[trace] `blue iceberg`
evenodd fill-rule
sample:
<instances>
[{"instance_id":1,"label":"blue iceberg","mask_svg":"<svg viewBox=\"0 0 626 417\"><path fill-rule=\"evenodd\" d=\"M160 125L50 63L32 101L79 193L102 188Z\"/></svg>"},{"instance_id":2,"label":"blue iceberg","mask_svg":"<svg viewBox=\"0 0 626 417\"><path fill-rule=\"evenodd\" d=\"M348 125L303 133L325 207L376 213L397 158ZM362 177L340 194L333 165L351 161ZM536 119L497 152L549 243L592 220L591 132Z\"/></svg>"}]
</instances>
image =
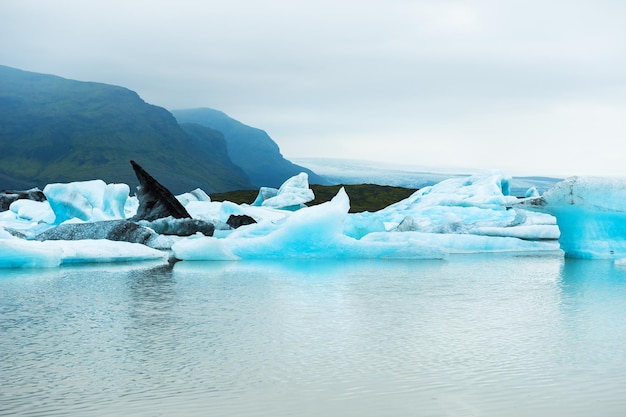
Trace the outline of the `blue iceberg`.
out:
<instances>
[{"instance_id":1,"label":"blue iceberg","mask_svg":"<svg viewBox=\"0 0 626 417\"><path fill-rule=\"evenodd\" d=\"M611 259L626 258L626 179L622 178L598 177L571 177L555 185L539 197L528 198L518 204L530 209L550 214L556 217L560 233L559 243L566 256L574 258Z\"/></svg>"},{"instance_id":2,"label":"blue iceberg","mask_svg":"<svg viewBox=\"0 0 626 417\"><path fill-rule=\"evenodd\" d=\"M203 260L371 258L378 259L443 259L452 254L485 252L536 253L557 253L571 257L624 259L626 255L626 182L620 179L585 177L574 177L557 184L540 196L534 188L522 199L510 195L510 177L498 170L472 176L451 178L431 186L424 187L407 198L376 212L349 213L350 199L343 188L331 201L318 205L306 206L314 197L305 173L291 178L278 190L261 190L256 203L213 202L201 189L176 197L192 217L215 225L215 233L211 237L198 234L187 237L174 236L163 239L156 232L158 243L149 247L143 244L89 239L76 241L56 240L36 241L36 237L59 224L91 223L114 219L125 221L133 217L137 209L137 198L129 196L129 187L124 184L106 184L100 181L50 185L44 189L49 201L15 201L6 212L0 212L0 267L49 267L78 262L110 262L154 260L165 262L173 258L184 261ZM233 229L226 222L231 215L248 215L257 222Z\"/></svg>"}]
</instances>

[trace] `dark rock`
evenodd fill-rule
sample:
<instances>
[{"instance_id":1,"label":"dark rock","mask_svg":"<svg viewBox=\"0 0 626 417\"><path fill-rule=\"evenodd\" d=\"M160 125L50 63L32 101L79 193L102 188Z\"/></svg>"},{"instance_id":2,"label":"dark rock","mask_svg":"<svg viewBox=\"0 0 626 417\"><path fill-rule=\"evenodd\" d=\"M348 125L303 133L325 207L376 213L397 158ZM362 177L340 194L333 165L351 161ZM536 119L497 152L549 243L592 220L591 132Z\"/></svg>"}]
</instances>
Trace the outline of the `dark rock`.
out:
<instances>
[{"instance_id":1,"label":"dark rock","mask_svg":"<svg viewBox=\"0 0 626 417\"><path fill-rule=\"evenodd\" d=\"M0 212L8 210L11 204L15 201L19 199L27 199L39 202L45 201L46 198L42 191L37 188L33 188L33 189L22 191L4 190L0 192Z\"/></svg>"},{"instance_id":2,"label":"dark rock","mask_svg":"<svg viewBox=\"0 0 626 417\"><path fill-rule=\"evenodd\" d=\"M131 220L137 221L142 220L152 221L162 218L172 217L178 219L191 217L183 206L168 189L163 186L140 166L136 162L131 160L130 162L138 179L140 184L136 194L140 203L136 214Z\"/></svg>"},{"instance_id":3,"label":"dark rock","mask_svg":"<svg viewBox=\"0 0 626 417\"><path fill-rule=\"evenodd\" d=\"M176 219L169 217L171 218L158 219L150 222L146 221L140 221L139 224L150 228L159 234L183 236L189 236L200 232L207 236L213 236L215 226L208 222L197 219Z\"/></svg>"},{"instance_id":4,"label":"dark rock","mask_svg":"<svg viewBox=\"0 0 626 417\"><path fill-rule=\"evenodd\" d=\"M255 219L247 215L230 215L226 223L232 228L236 229L242 226L248 225L252 224L257 223Z\"/></svg>"},{"instance_id":5,"label":"dark rock","mask_svg":"<svg viewBox=\"0 0 626 417\"><path fill-rule=\"evenodd\" d=\"M157 234L152 230L127 220L113 220L109 221L104 221L88 223L70 223L62 224L37 235L35 239L40 241L49 240L68 240L105 239L115 241L122 241L134 243L148 244L150 240L156 238Z\"/></svg>"}]
</instances>

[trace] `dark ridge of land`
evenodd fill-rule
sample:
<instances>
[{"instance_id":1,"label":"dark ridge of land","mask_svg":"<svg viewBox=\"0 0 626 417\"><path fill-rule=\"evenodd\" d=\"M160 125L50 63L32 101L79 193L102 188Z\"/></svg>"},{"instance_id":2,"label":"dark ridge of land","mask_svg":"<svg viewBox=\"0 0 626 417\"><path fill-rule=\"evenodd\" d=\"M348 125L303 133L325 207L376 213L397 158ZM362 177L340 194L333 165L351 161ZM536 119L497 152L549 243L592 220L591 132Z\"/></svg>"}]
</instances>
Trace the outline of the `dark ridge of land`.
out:
<instances>
[{"instance_id":1,"label":"dark ridge of land","mask_svg":"<svg viewBox=\"0 0 626 417\"><path fill-rule=\"evenodd\" d=\"M372 212L377 211L412 195L417 189L392 186L385 186L373 184L358 184L354 185L309 185L314 192L315 198L312 202L306 204L310 206L319 204L331 200L337 193L341 187L344 187L346 192L350 199L350 212L354 213L367 211ZM255 200L258 194L258 190L241 190L237 191L210 194L212 201L229 201L239 204L245 203L250 204Z\"/></svg>"},{"instance_id":2,"label":"dark ridge of land","mask_svg":"<svg viewBox=\"0 0 626 417\"><path fill-rule=\"evenodd\" d=\"M330 184L324 178L285 159L276 144L265 131L243 124L219 111L205 108L176 111L176 117L164 108L147 103L135 92L123 87L94 82L77 81L52 75L30 72L0 65L0 189L24 190L49 184L100 179L108 183L126 183L134 190L137 181L128 161L135 160L175 195L199 188L209 193L258 188L262 185L276 187L300 172L308 172L310 182Z\"/></svg>"}]
</instances>

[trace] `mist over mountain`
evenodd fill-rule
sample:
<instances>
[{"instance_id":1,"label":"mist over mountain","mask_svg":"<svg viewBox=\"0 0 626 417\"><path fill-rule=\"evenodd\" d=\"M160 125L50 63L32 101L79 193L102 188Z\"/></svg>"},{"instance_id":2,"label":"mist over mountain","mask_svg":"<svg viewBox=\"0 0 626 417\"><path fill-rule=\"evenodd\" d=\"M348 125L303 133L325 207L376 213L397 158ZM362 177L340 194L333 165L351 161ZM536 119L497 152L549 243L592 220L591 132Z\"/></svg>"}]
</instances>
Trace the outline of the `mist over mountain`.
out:
<instances>
[{"instance_id":1,"label":"mist over mountain","mask_svg":"<svg viewBox=\"0 0 626 417\"><path fill-rule=\"evenodd\" d=\"M278 187L289 177L305 172L309 175L309 184L324 184L328 182L308 168L293 163L282 156L278 146L265 131L244 124L232 118L220 111L208 108L196 108L188 109L170 110L180 123L196 123L222 132L225 136L230 158L245 171L253 184L258 187L263 186Z\"/></svg>"},{"instance_id":2,"label":"mist over mountain","mask_svg":"<svg viewBox=\"0 0 626 417\"><path fill-rule=\"evenodd\" d=\"M298 167L283 159L276 144L267 136L253 135L247 139L241 136L258 131L225 116L221 123L208 127L206 123L187 123L195 120L181 120L180 125L172 114L164 108L146 103L134 92L126 88L99 83L78 81L0 66L0 189L24 189L37 186L41 188L49 183L79 181L99 178L111 183L127 183L133 188L138 182L128 161L135 160L174 193L182 193L199 187L209 193L256 188L260 185L276 186L299 172ZM225 135L219 128L227 128L228 138L235 144L228 144ZM268 171L258 178L251 179L251 174Z\"/></svg>"}]
</instances>

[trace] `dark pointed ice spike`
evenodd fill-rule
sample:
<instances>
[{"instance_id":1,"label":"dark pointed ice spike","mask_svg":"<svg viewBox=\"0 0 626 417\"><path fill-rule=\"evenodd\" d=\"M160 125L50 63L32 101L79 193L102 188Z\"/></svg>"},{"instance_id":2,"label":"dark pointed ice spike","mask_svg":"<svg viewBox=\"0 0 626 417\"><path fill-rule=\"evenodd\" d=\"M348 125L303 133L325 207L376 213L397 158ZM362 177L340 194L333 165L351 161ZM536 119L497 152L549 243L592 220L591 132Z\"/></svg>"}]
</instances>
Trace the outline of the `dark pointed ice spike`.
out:
<instances>
[{"instance_id":1,"label":"dark pointed ice spike","mask_svg":"<svg viewBox=\"0 0 626 417\"><path fill-rule=\"evenodd\" d=\"M139 201L139 206L136 215L131 219L134 221L143 220L152 221L158 219L167 217L182 218L192 218L183 206L175 197L172 193L149 174L139 165L135 161L131 160L130 162L139 181L139 186L136 194Z\"/></svg>"}]
</instances>

